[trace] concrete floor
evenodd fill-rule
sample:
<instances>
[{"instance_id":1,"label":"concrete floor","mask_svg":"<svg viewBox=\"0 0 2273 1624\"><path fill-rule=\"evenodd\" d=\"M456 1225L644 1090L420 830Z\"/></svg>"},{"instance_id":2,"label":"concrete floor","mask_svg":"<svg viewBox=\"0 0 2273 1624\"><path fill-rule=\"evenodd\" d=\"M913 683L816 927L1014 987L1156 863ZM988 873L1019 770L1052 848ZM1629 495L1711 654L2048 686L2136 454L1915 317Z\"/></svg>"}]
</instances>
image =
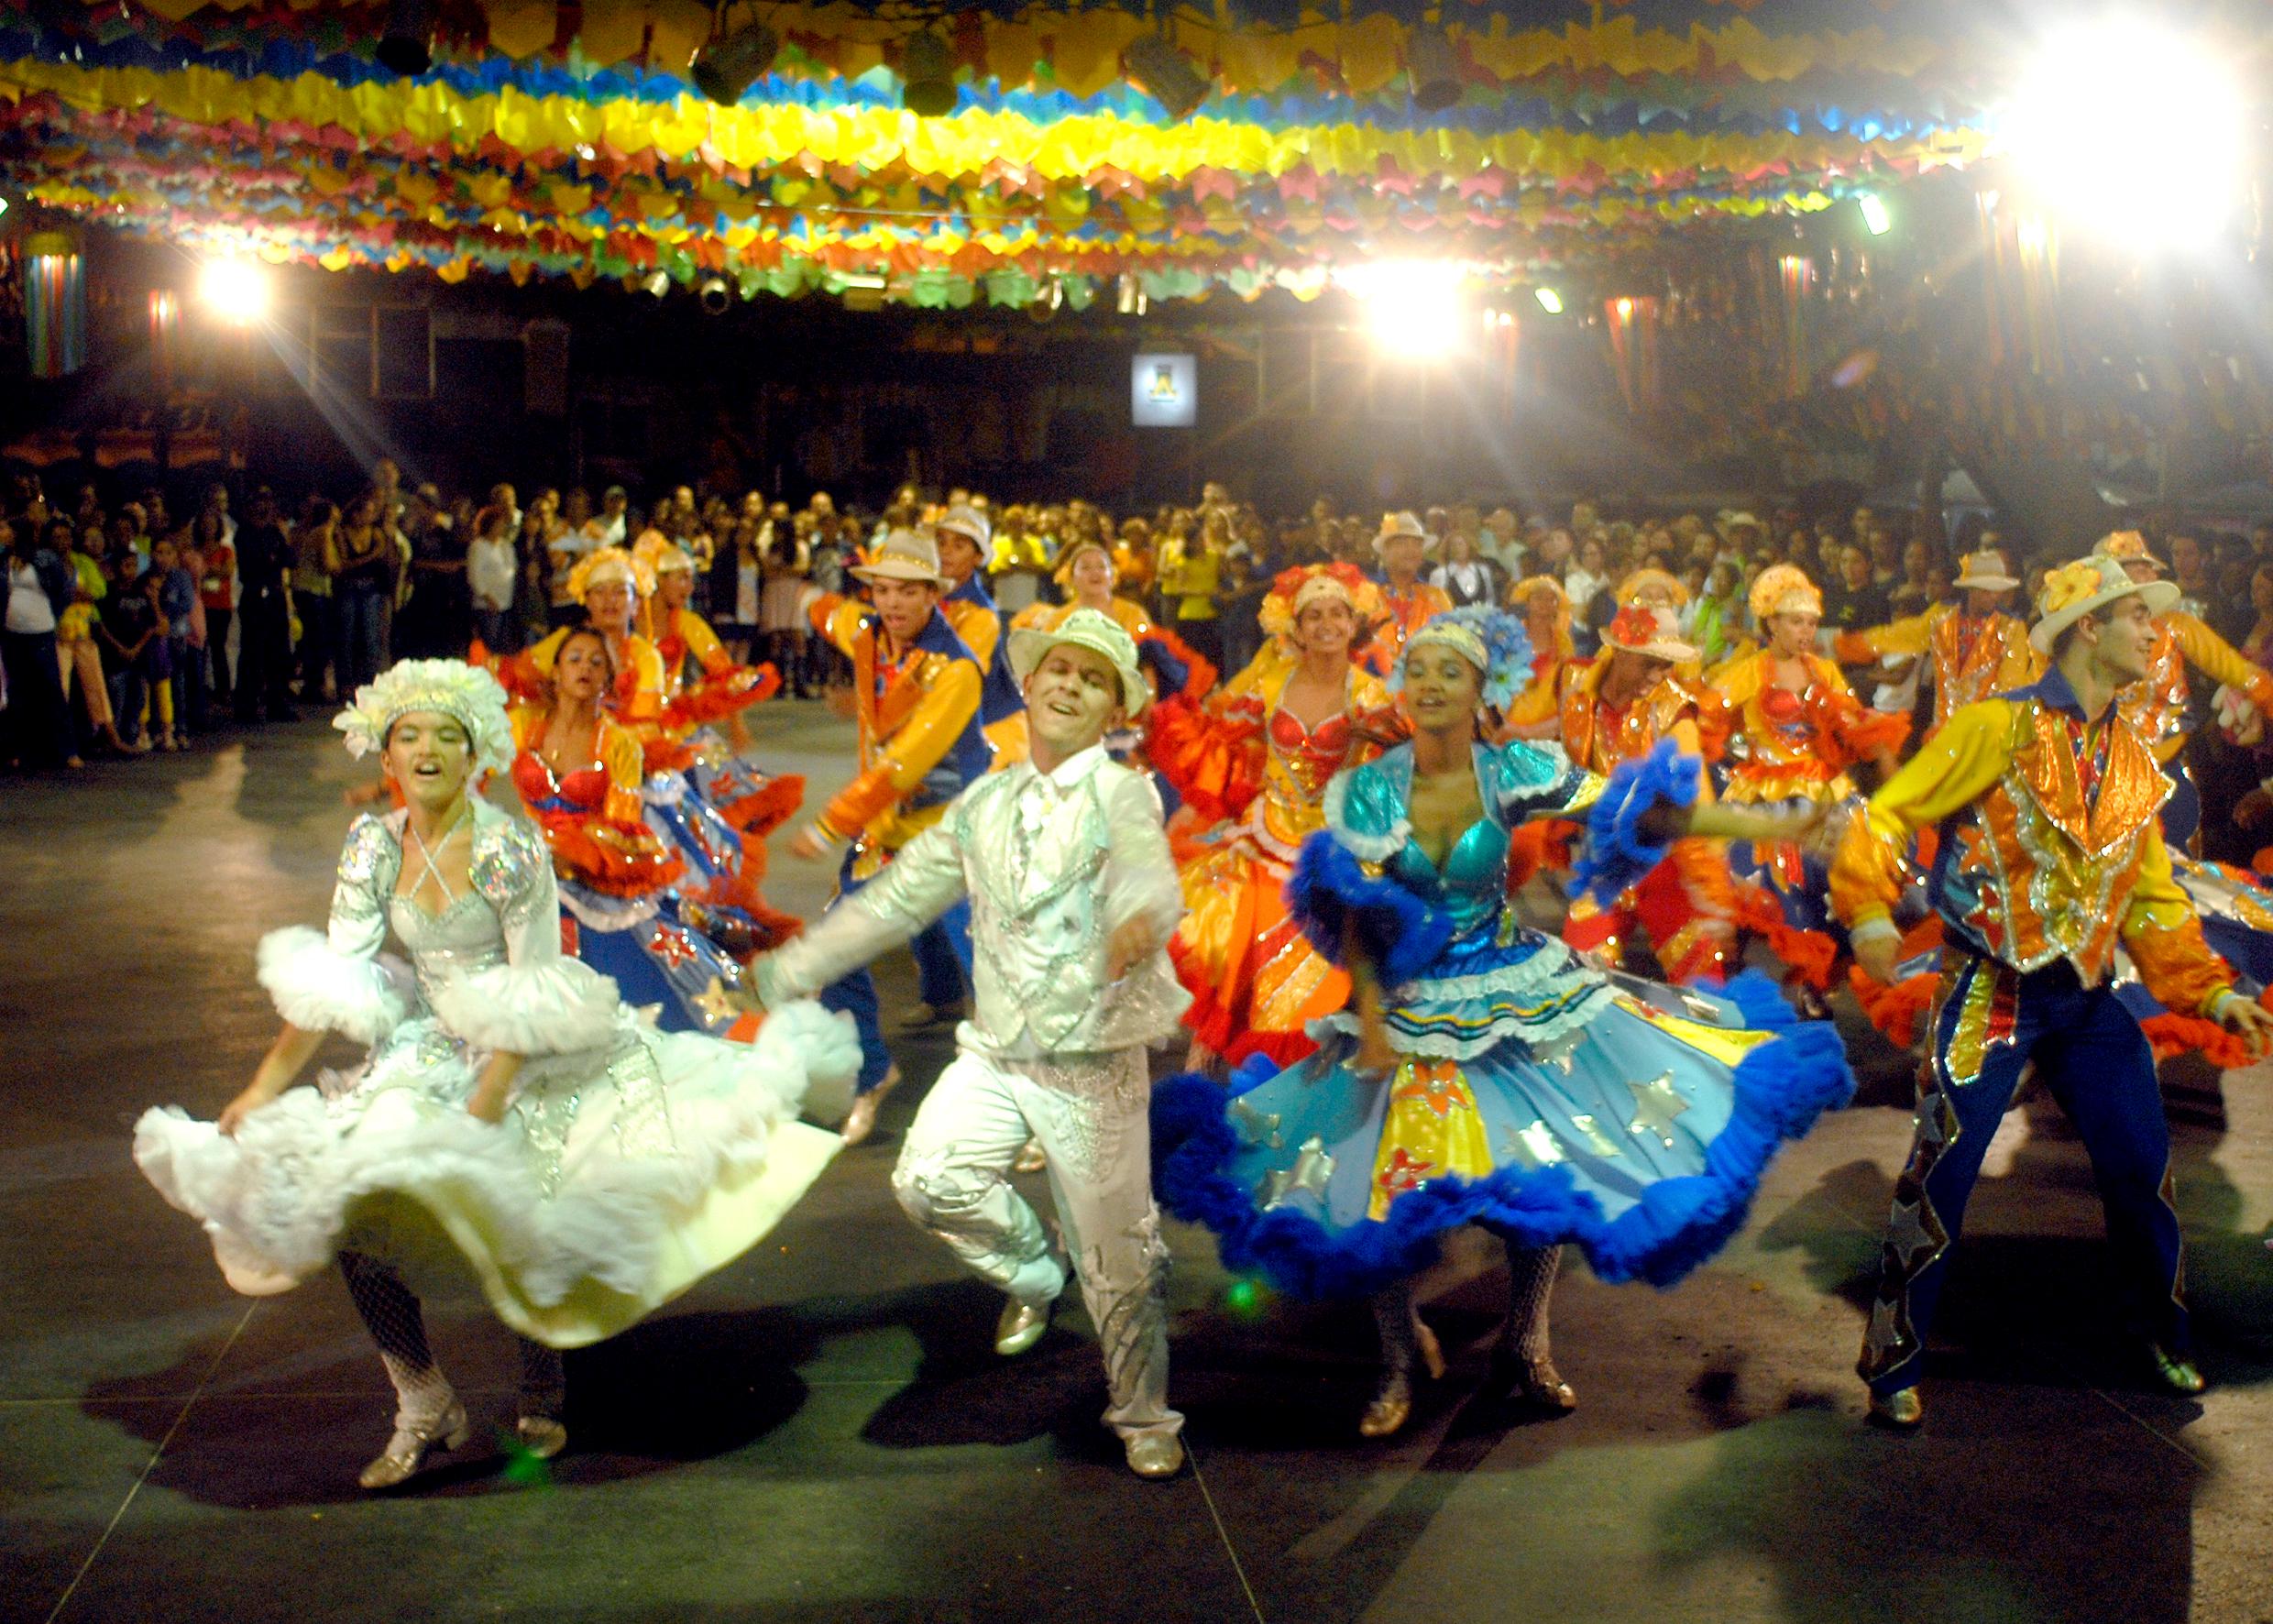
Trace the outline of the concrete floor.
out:
<instances>
[{"instance_id":1,"label":"concrete floor","mask_svg":"<svg viewBox=\"0 0 2273 1624\"><path fill-rule=\"evenodd\" d=\"M358 1619L1582 1620L2273 1619L2273 1099L2265 1075L2167 1071L2210 1395L2197 1403L2150 1392L2103 1314L2097 1208L2080 1147L2048 1114L2006 1175L1982 1183L1931 1368L1929 1428L1909 1439L1869 1430L1850 1367L1889 1183L1908 1142L1904 1068L1870 1039L1864 1103L1828 1121L1775 1166L1751 1225L1716 1263L1673 1293L1599 1287L1575 1266L1556 1296L1556 1354L1582 1398L1575 1417L1528 1425L1471 1398L1500 1289L1481 1251L1457 1248L1431 1288L1455 1370L1387 1447L1353 1435L1373 1377L1363 1311L1272 1304L1235 1312L1206 1236L1176 1228L1174 1396L1190 1415L1193 1469L1168 1485L1135 1480L1095 1419L1104 1391L1085 1318L1071 1301L1034 1354L1005 1365L986 1345L998 1302L900 1217L885 1179L918 1087L895 1099L875 1141L844 1156L767 1245L617 1342L571 1357L573 1452L529 1482L489 1443L410 1496L368 1498L352 1479L387 1434L389 1389L335 1277L270 1300L232 1295L194 1226L158 1200L127 1158L130 1122L154 1102L214 1112L247 1078L275 1026L250 964L261 931L322 917L355 768L313 722L72 777L0 783L0 1620ZM478 1310L434 1313L440 1352L486 1423L510 1421L511 1347ZM842 779L846 727L814 705L769 711L765 743L822 792ZM775 902L811 912L826 877L779 858ZM915 1085L947 1058L936 1042L904 1052ZM884 973L886 1002L913 998L905 959Z\"/></svg>"}]
</instances>

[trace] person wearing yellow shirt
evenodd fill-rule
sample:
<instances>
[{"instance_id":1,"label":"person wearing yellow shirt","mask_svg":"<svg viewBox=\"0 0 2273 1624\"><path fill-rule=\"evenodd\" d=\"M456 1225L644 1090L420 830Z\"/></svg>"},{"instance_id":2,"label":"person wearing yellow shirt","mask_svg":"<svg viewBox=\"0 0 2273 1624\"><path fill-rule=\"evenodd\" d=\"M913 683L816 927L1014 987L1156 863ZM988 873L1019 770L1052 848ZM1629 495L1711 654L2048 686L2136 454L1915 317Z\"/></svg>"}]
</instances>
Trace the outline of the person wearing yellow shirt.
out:
<instances>
[{"instance_id":1,"label":"person wearing yellow shirt","mask_svg":"<svg viewBox=\"0 0 2273 1624\"><path fill-rule=\"evenodd\" d=\"M2112 1235L2141 1301L2152 1366L2164 1387L2191 1394L2204 1385L2190 1356L2180 1222L2171 1202L2169 1143L2148 1043L2113 984L2119 947L2162 1004L2225 1024L2261 1053L2273 1016L2234 989L2231 969L2208 948L2187 894L2174 881L2158 816L2173 789L2115 696L2147 675L2158 615L2177 596L2168 583L2133 580L2118 560L2101 554L2048 573L2030 642L2052 666L2037 684L1960 709L1923 751L1885 783L1844 833L1830 876L1831 900L1867 977L1888 982L1899 948L1891 912L1906 882L1909 839L1929 825L1941 831L1927 893L1945 936L1929 1066L1921 1071L1914 1147L1897 1185L1859 1368L1870 1388L1872 1416L1897 1428L1919 1425L1922 1351L1984 1149L2029 1066L2075 1124L2092 1162Z\"/></svg>"},{"instance_id":2,"label":"person wearing yellow shirt","mask_svg":"<svg viewBox=\"0 0 2273 1624\"><path fill-rule=\"evenodd\" d=\"M981 566L991 552L994 526L986 514L969 502L957 502L931 525L942 575L950 585L939 609L984 671L981 717L999 768L1026 755L1024 700L1009 665L1002 612L987 590Z\"/></svg>"},{"instance_id":3,"label":"person wearing yellow shirt","mask_svg":"<svg viewBox=\"0 0 2273 1624\"><path fill-rule=\"evenodd\" d=\"M980 721L984 674L979 662L939 609L948 585L932 536L901 529L887 533L851 573L868 585L873 603L816 593L806 609L814 630L853 664L859 773L790 842L792 854L814 861L842 847L836 907L881 873L906 845L938 821L961 791L987 774L992 755ZM822 1005L853 1015L863 1056L855 1101L842 1130L848 1143L857 1143L873 1130L878 1105L899 1077L884 1045L875 986L865 968L849 972L820 993ZM963 1002L972 961L968 902L949 908L939 918L957 971L951 995L946 991L946 966L918 959L926 1005L938 1012Z\"/></svg>"},{"instance_id":4,"label":"person wearing yellow shirt","mask_svg":"<svg viewBox=\"0 0 2273 1624\"><path fill-rule=\"evenodd\" d=\"M1926 736L1930 739L1958 708L2036 681L2044 665L2029 642L2026 625L2000 607L2019 585L1999 551L1986 549L1965 555L1956 587L1967 592L1963 605L1936 604L1923 613L1872 629L1835 634L1832 653L1842 665L1862 665L1891 657L1927 657L1934 697L1933 719Z\"/></svg>"},{"instance_id":5,"label":"person wearing yellow shirt","mask_svg":"<svg viewBox=\"0 0 2273 1624\"><path fill-rule=\"evenodd\" d=\"M1205 513L1199 536L1195 538L1178 530L1160 550L1157 578L1163 603L1173 605L1171 616L1176 632L1218 669L1223 664L1222 642L1217 620L1222 564L1229 535L1228 520L1219 511Z\"/></svg>"}]
</instances>

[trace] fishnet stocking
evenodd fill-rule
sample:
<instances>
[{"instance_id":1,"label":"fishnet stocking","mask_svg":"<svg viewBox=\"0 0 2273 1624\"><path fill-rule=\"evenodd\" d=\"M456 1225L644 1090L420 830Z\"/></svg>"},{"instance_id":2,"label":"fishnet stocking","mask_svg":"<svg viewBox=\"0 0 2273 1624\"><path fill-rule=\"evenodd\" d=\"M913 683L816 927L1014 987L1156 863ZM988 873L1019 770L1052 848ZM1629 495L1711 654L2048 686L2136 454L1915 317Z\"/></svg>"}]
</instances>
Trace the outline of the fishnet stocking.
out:
<instances>
[{"instance_id":1,"label":"fishnet stocking","mask_svg":"<svg viewBox=\"0 0 2273 1624\"><path fill-rule=\"evenodd\" d=\"M398 1396L397 1428L405 1432L429 1426L446 1411L455 1396L451 1384L435 1364L427 1341L420 1302L392 1267L360 1252L342 1250L337 1259L350 1295L378 1350Z\"/></svg>"},{"instance_id":2,"label":"fishnet stocking","mask_svg":"<svg viewBox=\"0 0 2273 1624\"><path fill-rule=\"evenodd\" d=\"M1524 1247L1505 1235L1510 1278L1509 1306L1501 1334L1501 1346L1515 1356L1533 1366L1550 1360L1550 1299L1561 1261L1562 1247Z\"/></svg>"}]
</instances>

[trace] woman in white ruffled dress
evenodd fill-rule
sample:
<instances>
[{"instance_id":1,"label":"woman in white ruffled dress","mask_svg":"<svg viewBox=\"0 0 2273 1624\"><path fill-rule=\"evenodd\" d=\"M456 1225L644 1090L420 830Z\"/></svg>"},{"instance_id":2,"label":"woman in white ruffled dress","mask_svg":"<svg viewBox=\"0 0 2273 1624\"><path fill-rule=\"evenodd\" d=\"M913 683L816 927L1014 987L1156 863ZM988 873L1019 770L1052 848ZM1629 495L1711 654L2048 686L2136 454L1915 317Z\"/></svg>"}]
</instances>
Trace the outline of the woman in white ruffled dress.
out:
<instances>
[{"instance_id":1,"label":"woman in white ruffled dress","mask_svg":"<svg viewBox=\"0 0 2273 1624\"><path fill-rule=\"evenodd\" d=\"M434 1361L406 1275L472 1281L524 1346L520 1441L541 1456L564 1447L558 1352L616 1333L750 1247L803 1194L840 1147L836 1136L795 1120L809 1083L845 1084L859 1064L849 1024L808 1003L771 1014L753 1046L653 1030L620 1001L613 982L561 951L553 867L539 832L473 793L513 752L502 691L487 672L454 661L400 664L363 689L336 722L357 755L377 751L406 803L390 816L357 818L341 857L328 931L280 929L262 940L258 971L287 1024L248 1085L211 1125L171 1107L148 1111L136 1127L136 1160L168 1202L202 1221L229 1284L254 1295L285 1291L336 1258L398 1392L394 1435L360 1479L370 1489L400 1484L471 1432L466 1410ZM306 1091L291 1087L332 1031L369 1046L362 1063ZM411 961L380 956L390 926Z\"/></svg>"}]
</instances>

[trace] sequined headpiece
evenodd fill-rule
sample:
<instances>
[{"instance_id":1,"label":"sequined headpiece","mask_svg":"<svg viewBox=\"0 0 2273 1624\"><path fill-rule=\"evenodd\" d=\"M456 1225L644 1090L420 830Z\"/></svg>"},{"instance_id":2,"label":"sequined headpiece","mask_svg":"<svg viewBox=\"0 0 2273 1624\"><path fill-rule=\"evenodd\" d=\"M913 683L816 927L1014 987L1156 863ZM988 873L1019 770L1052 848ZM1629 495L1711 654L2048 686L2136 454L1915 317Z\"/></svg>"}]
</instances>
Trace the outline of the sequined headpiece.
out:
<instances>
[{"instance_id":1,"label":"sequined headpiece","mask_svg":"<svg viewBox=\"0 0 2273 1624\"><path fill-rule=\"evenodd\" d=\"M405 714L433 712L449 716L466 729L471 748L471 775L477 783L485 774L508 767L515 752L505 691L489 670L453 659L401 661L356 691L353 701L333 719L333 726L342 733L350 754L359 759L382 750L391 727Z\"/></svg>"},{"instance_id":2,"label":"sequined headpiece","mask_svg":"<svg viewBox=\"0 0 2273 1624\"><path fill-rule=\"evenodd\" d=\"M636 598L651 597L654 589L654 572L646 563L623 547L611 545L596 549L576 563L568 575L567 588L571 598L583 605L592 588L616 581L630 583Z\"/></svg>"},{"instance_id":3,"label":"sequined headpiece","mask_svg":"<svg viewBox=\"0 0 2273 1624\"><path fill-rule=\"evenodd\" d=\"M1615 590L1615 601L1621 607L1637 604L1641 592L1652 587L1659 588L1674 609L1686 608L1691 595L1688 587L1676 576L1661 568L1644 567L1632 572L1617 584Z\"/></svg>"},{"instance_id":4,"label":"sequined headpiece","mask_svg":"<svg viewBox=\"0 0 2273 1624\"><path fill-rule=\"evenodd\" d=\"M1276 639L1290 641L1301 612L1313 603L1331 598L1349 605L1359 625L1352 645L1353 656L1367 641L1371 628L1387 614L1378 587L1352 564L1337 563L1287 568L1275 577L1258 617L1262 631Z\"/></svg>"},{"instance_id":5,"label":"sequined headpiece","mask_svg":"<svg viewBox=\"0 0 2273 1624\"><path fill-rule=\"evenodd\" d=\"M1761 572L1750 589L1747 605L1755 620L1763 625L1773 616L1784 613L1821 614L1823 605L1820 592L1800 567L1778 564Z\"/></svg>"},{"instance_id":6,"label":"sequined headpiece","mask_svg":"<svg viewBox=\"0 0 2273 1624\"><path fill-rule=\"evenodd\" d=\"M1495 708L1504 710L1532 680L1532 646L1521 618L1485 605L1459 608L1433 617L1411 635L1391 675L1390 686L1397 691L1403 691L1407 661L1414 650L1430 645L1450 648L1477 668L1482 676L1482 698Z\"/></svg>"}]
</instances>

